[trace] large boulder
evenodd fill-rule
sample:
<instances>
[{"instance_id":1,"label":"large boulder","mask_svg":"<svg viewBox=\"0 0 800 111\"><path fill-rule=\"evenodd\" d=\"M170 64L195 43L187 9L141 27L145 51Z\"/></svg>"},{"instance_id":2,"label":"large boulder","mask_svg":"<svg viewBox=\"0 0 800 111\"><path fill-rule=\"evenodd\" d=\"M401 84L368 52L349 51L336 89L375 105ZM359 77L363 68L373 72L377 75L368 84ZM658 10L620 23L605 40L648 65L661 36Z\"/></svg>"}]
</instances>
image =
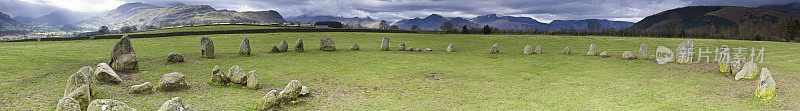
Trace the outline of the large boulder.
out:
<instances>
[{"instance_id":1,"label":"large boulder","mask_svg":"<svg viewBox=\"0 0 800 111\"><path fill-rule=\"evenodd\" d=\"M247 87L253 89L259 89L260 87L259 88L259 83L260 83L255 70L248 72L246 79L247 79L246 82Z\"/></svg>"},{"instance_id":2,"label":"large boulder","mask_svg":"<svg viewBox=\"0 0 800 111\"><path fill-rule=\"evenodd\" d=\"M524 49L523 50L523 54L525 55L529 55L533 54L533 47L530 45L526 45Z\"/></svg>"},{"instance_id":3,"label":"large boulder","mask_svg":"<svg viewBox=\"0 0 800 111\"><path fill-rule=\"evenodd\" d=\"M160 111L192 111L189 104L183 103L180 97L175 97L163 103L159 109L157 110Z\"/></svg>"},{"instance_id":4,"label":"large boulder","mask_svg":"<svg viewBox=\"0 0 800 111\"><path fill-rule=\"evenodd\" d=\"M636 58L632 52L630 51L626 51L621 55L621 59L626 59L631 60L636 59Z\"/></svg>"},{"instance_id":5,"label":"large boulder","mask_svg":"<svg viewBox=\"0 0 800 111\"><path fill-rule=\"evenodd\" d=\"M597 50L597 48L595 44L591 44L589 47L588 52L587 50L587 55L592 56L596 56L598 55Z\"/></svg>"},{"instance_id":6,"label":"large boulder","mask_svg":"<svg viewBox=\"0 0 800 111\"><path fill-rule=\"evenodd\" d=\"M167 56L166 61L169 63L180 63L184 62L184 57L179 53L171 53Z\"/></svg>"},{"instance_id":7,"label":"large boulder","mask_svg":"<svg viewBox=\"0 0 800 111\"><path fill-rule=\"evenodd\" d=\"M404 43L400 43L398 46L398 51L405 51L407 48L405 44Z\"/></svg>"},{"instance_id":8,"label":"large boulder","mask_svg":"<svg viewBox=\"0 0 800 111\"><path fill-rule=\"evenodd\" d=\"M242 41L239 48L239 54L242 55L251 55L251 48L249 44L249 40L246 36Z\"/></svg>"},{"instance_id":9,"label":"large boulder","mask_svg":"<svg viewBox=\"0 0 800 111\"><path fill-rule=\"evenodd\" d=\"M119 83L124 81L117 75L117 74L108 64L104 63L100 63L96 65L98 66L93 74L95 78L99 81L113 83Z\"/></svg>"},{"instance_id":10,"label":"large boulder","mask_svg":"<svg viewBox=\"0 0 800 111\"><path fill-rule=\"evenodd\" d=\"M360 50L360 48L358 44L354 42L352 45L353 46L349 49L352 50Z\"/></svg>"},{"instance_id":11,"label":"large boulder","mask_svg":"<svg viewBox=\"0 0 800 111\"><path fill-rule=\"evenodd\" d=\"M284 40L282 40L278 46L280 52L288 52L288 43Z\"/></svg>"},{"instance_id":12,"label":"large boulder","mask_svg":"<svg viewBox=\"0 0 800 111\"><path fill-rule=\"evenodd\" d=\"M108 63L115 70L127 71L131 71L138 70L138 62L137 57L135 53L131 44L131 42L127 35L124 35L114 46L112 50L111 59Z\"/></svg>"},{"instance_id":13,"label":"large boulder","mask_svg":"<svg viewBox=\"0 0 800 111\"><path fill-rule=\"evenodd\" d=\"M296 42L295 47L295 51L298 52L304 52L304 47L302 39L298 39Z\"/></svg>"},{"instance_id":14,"label":"large boulder","mask_svg":"<svg viewBox=\"0 0 800 111\"><path fill-rule=\"evenodd\" d=\"M563 49L562 54L567 54L567 55L571 54L571 50L570 46L567 46Z\"/></svg>"},{"instance_id":15,"label":"large boulder","mask_svg":"<svg viewBox=\"0 0 800 111\"><path fill-rule=\"evenodd\" d=\"M261 111L273 109L278 109L280 106L280 102L278 99L278 92L275 90L270 90L267 94L258 101L259 103L257 107L257 109Z\"/></svg>"},{"instance_id":16,"label":"large boulder","mask_svg":"<svg viewBox=\"0 0 800 111\"><path fill-rule=\"evenodd\" d=\"M246 74L239 66L235 65L229 69L229 70L226 76L228 78L229 78L231 83L242 84L246 84L247 80L247 78Z\"/></svg>"},{"instance_id":17,"label":"large boulder","mask_svg":"<svg viewBox=\"0 0 800 111\"><path fill-rule=\"evenodd\" d=\"M133 93L140 93L152 91L153 87L153 86L150 82L147 82L137 85L130 86L129 91Z\"/></svg>"},{"instance_id":18,"label":"large boulder","mask_svg":"<svg viewBox=\"0 0 800 111\"><path fill-rule=\"evenodd\" d=\"M380 48L382 52L383 51L388 51L390 50L389 45L390 39L386 37L383 37Z\"/></svg>"},{"instance_id":19,"label":"large boulder","mask_svg":"<svg viewBox=\"0 0 800 111\"><path fill-rule=\"evenodd\" d=\"M732 61L730 64L731 72L733 75L739 74L737 73L740 72L742 70L743 66L746 63L742 63L742 61L740 60L736 61Z\"/></svg>"},{"instance_id":20,"label":"large boulder","mask_svg":"<svg viewBox=\"0 0 800 111\"><path fill-rule=\"evenodd\" d=\"M273 44L271 48L269 49L272 49L268 52L273 53L280 53L280 50L277 45Z\"/></svg>"},{"instance_id":21,"label":"large boulder","mask_svg":"<svg viewBox=\"0 0 800 111\"><path fill-rule=\"evenodd\" d=\"M55 111L81 111L81 109L80 102L72 98L68 97L64 97L60 99L59 100L56 107Z\"/></svg>"},{"instance_id":22,"label":"large boulder","mask_svg":"<svg viewBox=\"0 0 800 111\"><path fill-rule=\"evenodd\" d=\"M229 80L225 73L222 71L221 70L219 66L215 66L212 70L211 79L212 77L212 82L223 84L228 84L229 82Z\"/></svg>"},{"instance_id":23,"label":"large boulder","mask_svg":"<svg viewBox=\"0 0 800 111\"><path fill-rule=\"evenodd\" d=\"M332 38L328 37L323 37L322 39L321 37L320 43L319 50L326 51L336 51L335 46L334 40Z\"/></svg>"},{"instance_id":24,"label":"large boulder","mask_svg":"<svg viewBox=\"0 0 800 111\"><path fill-rule=\"evenodd\" d=\"M495 43L490 49L490 54L496 54L500 52L499 45L499 43Z\"/></svg>"},{"instance_id":25,"label":"large boulder","mask_svg":"<svg viewBox=\"0 0 800 111\"><path fill-rule=\"evenodd\" d=\"M278 96L278 100L281 101L286 102L294 100L299 96L302 89L302 84L297 80L291 80L287 85L279 94Z\"/></svg>"},{"instance_id":26,"label":"large boulder","mask_svg":"<svg viewBox=\"0 0 800 111\"><path fill-rule=\"evenodd\" d=\"M158 85L158 89L164 91L175 91L180 90L187 89L191 86L186 82L185 77L186 76L179 72L171 72L173 73L168 73L163 75Z\"/></svg>"},{"instance_id":27,"label":"large boulder","mask_svg":"<svg viewBox=\"0 0 800 111\"><path fill-rule=\"evenodd\" d=\"M90 79L87 75L91 75L89 74L82 74L88 72L84 71L79 71L69 77L65 86L65 90L63 96L64 97L69 97L74 99L77 100L82 108L85 108L92 99L91 98L93 94Z\"/></svg>"},{"instance_id":28,"label":"large boulder","mask_svg":"<svg viewBox=\"0 0 800 111\"><path fill-rule=\"evenodd\" d=\"M214 53L215 49L213 43L213 42L210 38L206 37L203 37L201 40L201 56L204 58L215 58L215 54Z\"/></svg>"},{"instance_id":29,"label":"large boulder","mask_svg":"<svg viewBox=\"0 0 800 111\"><path fill-rule=\"evenodd\" d=\"M123 102L111 99L98 99L91 101L91 102L87 108L87 111L135 111L137 110L129 106Z\"/></svg>"},{"instance_id":30,"label":"large boulder","mask_svg":"<svg viewBox=\"0 0 800 111\"><path fill-rule=\"evenodd\" d=\"M650 56L648 46L645 44L641 44L640 46L640 50L638 55L637 56L639 59L643 59L651 57Z\"/></svg>"},{"instance_id":31,"label":"large boulder","mask_svg":"<svg viewBox=\"0 0 800 111\"><path fill-rule=\"evenodd\" d=\"M454 48L453 44L449 44L447 48L446 49L447 52L454 52L455 51Z\"/></svg>"},{"instance_id":32,"label":"large boulder","mask_svg":"<svg viewBox=\"0 0 800 111\"><path fill-rule=\"evenodd\" d=\"M767 68L762 68L760 76L760 79L758 88L756 90L756 96L762 98L762 100L771 100L774 96L775 94L776 84Z\"/></svg>"},{"instance_id":33,"label":"large boulder","mask_svg":"<svg viewBox=\"0 0 800 111\"><path fill-rule=\"evenodd\" d=\"M746 62L742 67L741 69L737 74L736 72L735 78L736 80L743 79L754 79L757 75L758 77L758 65L755 63L751 61L750 62Z\"/></svg>"}]
</instances>

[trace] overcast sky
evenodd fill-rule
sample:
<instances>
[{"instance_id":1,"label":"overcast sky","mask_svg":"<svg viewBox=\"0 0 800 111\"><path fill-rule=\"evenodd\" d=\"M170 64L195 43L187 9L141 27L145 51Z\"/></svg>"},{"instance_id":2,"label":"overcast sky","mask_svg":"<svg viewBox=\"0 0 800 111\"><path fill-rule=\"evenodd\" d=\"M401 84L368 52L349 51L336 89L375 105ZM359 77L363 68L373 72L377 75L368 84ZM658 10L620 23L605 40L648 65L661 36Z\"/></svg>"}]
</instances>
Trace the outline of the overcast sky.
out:
<instances>
[{"instance_id":1,"label":"overcast sky","mask_svg":"<svg viewBox=\"0 0 800 111\"><path fill-rule=\"evenodd\" d=\"M209 5L217 9L226 9L240 11L250 11L275 10L285 17L299 16L304 14L315 15L328 15L348 17L364 17L369 16L376 19L395 20L427 16L431 14L438 14L448 17L465 17L470 18L487 14L496 14L527 17L533 18L543 22L549 22L553 20L602 19L636 22L647 16L663 11L680 7L699 5L712 5L755 6L773 4L785 4L799 0L171 0L47 0L0 0L0 12L15 16L26 16L35 17L59 10L65 10L77 12L100 13L113 9L122 4L132 2L140 2L162 6L167 6L179 4L196 5Z\"/></svg>"}]
</instances>

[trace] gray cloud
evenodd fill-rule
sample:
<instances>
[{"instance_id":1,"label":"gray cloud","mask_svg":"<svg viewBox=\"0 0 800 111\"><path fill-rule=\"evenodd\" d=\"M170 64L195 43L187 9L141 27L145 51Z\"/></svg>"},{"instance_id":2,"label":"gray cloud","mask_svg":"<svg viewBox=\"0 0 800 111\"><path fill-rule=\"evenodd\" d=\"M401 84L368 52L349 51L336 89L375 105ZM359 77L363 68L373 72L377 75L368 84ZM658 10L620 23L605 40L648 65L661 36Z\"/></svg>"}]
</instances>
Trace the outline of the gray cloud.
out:
<instances>
[{"instance_id":1,"label":"gray cloud","mask_svg":"<svg viewBox=\"0 0 800 111\"><path fill-rule=\"evenodd\" d=\"M169 6L177 4L198 5L210 5L217 9L225 9L241 11L276 10L286 17L297 16L305 14L314 15L327 15L349 17L363 17L368 16L379 19L390 20L396 20L427 16L434 13L450 17L465 17L469 18L487 14L496 14L531 17L541 21L548 22L552 20L575 19L600 19L621 20L635 22L647 16L666 10L693 5L719 5L752 6L771 4L786 4L793 0L238 0L234 1L226 0L178 0L174 1L154 0L123 0L127 2L140 2L164 6ZM11 0L3 0L12 2Z\"/></svg>"}]
</instances>

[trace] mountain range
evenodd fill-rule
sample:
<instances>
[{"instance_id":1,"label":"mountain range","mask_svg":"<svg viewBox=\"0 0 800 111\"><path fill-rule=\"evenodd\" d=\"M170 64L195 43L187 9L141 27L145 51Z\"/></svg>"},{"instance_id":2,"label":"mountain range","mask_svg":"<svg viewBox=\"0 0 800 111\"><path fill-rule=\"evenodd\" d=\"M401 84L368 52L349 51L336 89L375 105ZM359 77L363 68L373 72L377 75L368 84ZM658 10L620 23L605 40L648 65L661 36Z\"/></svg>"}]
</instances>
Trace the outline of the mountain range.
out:
<instances>
[{"instance_id":1,"label":"mountain range","mask_svg":"<svg viewBox=\"0 0 800 111\"><path fill-rule=\"evenodd\" d=\"M8 15L4 14L5 13L0 12L0 26L12 26L17 24L17 21L12 18Z\"/></svg>"},{"instance_id":2,"label":"mountain range","mask_svg":"<svg viewBox=\"0 0 800 111\"><path fill-rule=\"evenodd\" d=\"M167 24L184 23L193 22L197 23L212 22L229 22L233 21L252 22L258 22L279 23L286 22L280 14L276 11L259 11L251 12L219 11L207 5L180 5L169 7L164 7L141 3L142 2L137 2L133 3L126 3L113 10L106 12L102 15L90 18L76 23L78 26L86 28L96 28L102 26L107 26L113 29L117 29L123 26L149 26L147 25L158 26Z\"/></svg>"},{"instance_id":3,"label":"mountain range","mask_svg":"<svg viewBox=\"0 0 800 111\"><path fill-rule=\"evenodd\" d=\"M581 29L586 29L589 22L594 22L599 23L601 29L609 28L624 29L634 24L631 22L593 19L579 20L555 20L549 24L540 22L532 18L526 17L500 16L496 14L491 14L479 16L471 19L464 19L460 17L450 18L446 18L437 14L433 14L425 18L404 19L391 24L396 25L401 29L410 29L411 25L416 25L423 30L439 30L441 26L444 22L449 22L458 28L465 26L472 28L478 28L485 25L503 30L519 30L528 29L551 30Z\"/></svg>"},{"instance_id":4,"label":"mountain range","mask_svg":"<svg viewBox=\"0 0 800 111\"><path fill-rule=\"evenodd\" d=\"M796 14L800 14L800 2L793 2L795 3L791 3L783 5L765 5L759 6L759 8L770 9L787 12L790 13Z\"/></svg>"},{"instance_id":5,"label":"mountain range","mask_svg":"<svg viewBox=\"0 0 800 111\"><path fill-rule=\"evenodd\" d=\"M297 22L307 24L312 24L319 21L336 21L340 22L344 25L351 27L360 28L380 28L380 23L383 21L379 20L375 20L370 17L361 18L357 17L348 18L342 17L329 16L325 15L320 16L304 15L299 15L301 16L292 17L288 17L287 16L286 21Z\"/></svg>"}]
</instances>

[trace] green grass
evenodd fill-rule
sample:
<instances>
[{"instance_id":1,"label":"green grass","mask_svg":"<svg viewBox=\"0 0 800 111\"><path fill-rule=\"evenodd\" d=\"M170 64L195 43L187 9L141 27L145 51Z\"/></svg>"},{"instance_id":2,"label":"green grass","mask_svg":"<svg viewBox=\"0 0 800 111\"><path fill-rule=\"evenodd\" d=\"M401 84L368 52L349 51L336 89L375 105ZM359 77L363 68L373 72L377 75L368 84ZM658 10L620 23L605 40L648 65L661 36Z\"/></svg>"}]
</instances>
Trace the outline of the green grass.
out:
<instances>
[{"instance_id":1,"label":"green grass","mask_svg":"<svg viewBox=\"0 0 800 111\"><path fill-rule=\"evenodd\" d=\"M733 80L732 76L716 73L713 64L674 64L659 65L650 60L625 60L582 55L591 43L595 43L600 51L608 51L613 56L618 56L625 51L638 52L639 45L643 43L650 46L651 54L660 45L674 49L683 39L583 36L517 35L481 35L333 32L316 32L312 33L276 33L203 35L154 38L136 38L131 41L140 60L141 74L131 76L135 78L120 85L99 85L96 90L97 98L109 98L122 101L139 110L155 110L164 102L173 97L181 97L196 110L255 110L257 100L273 89L280 90L291 80L299 80L302 84L313 88L314 97L304 99L305 103L285 108L291 110L528 110L532 109L549 110L798 110L800 105L798 75L800 64L800 44L794 43L703 39L693 39L696 47L713 47L725 44L734 47L766 47L765 63L758 66L769 68L778 85L775 100L763 101L753 96L757 84L757 80L741 81ZM2 106L1 110L49 110L55 107L56 101L61 97L67 77L82 67L108 61L115 39L30 42L0 42L0 100L7 100L52 78L52 81L33 91ZM237 86L226 87L209 83L211 70L217 64L226 72L233 65L241 66L245 71L256 70L262 83L267 84L264 89L252 90ZM130 94L125 91L128 86L145 82L157 83L161 75L171 72L182 72L193 85L193 89L177 92L155 92L151 94ZM304 38L306 53L295 52L272 54L265 54L271 45L286 39L292 47L298 38ZM377 51L383 36L391 38L392 51L401 42L412 48L432 48L434 52ZM217 59L200 59L200 37L211 37L215 42ZM334 52L317 51L318 41L322 36L330 36L335 39L338 51ZM249 38L256 55L247 57L237 55L238 46L244 36ZM180 64L166 64L163 59L172 52L182 53L189 62ZM526 44L543 45L544 55L521 55ZM488 54L488 48L498 41L502 54ZM574 55L563 55L559 52L567 45L572 47ZM347 50L353 42L358 42L362 51ZM458 52L443 52L449 43L454 44ZM428 73L441 73L440 77L428 77Z\"/></svg>"},{"instance_id":2,"label":"green grass","mask_svg":"<svg viewBox=\"0 0 800 111\"><path fill-rule=\"evenodd\" d=\"M179 27L167 29L163 29L150 31L146 31L133 33L128 33L131 34L145 34L164 33L182 32L199 31L208 31L229 30L240 30L261 29L270 29L285 28L283 27L279 27L261 26L241 25L219 25L217 26L206 26L186 27Z\"/></svg>"}]
</instances>

